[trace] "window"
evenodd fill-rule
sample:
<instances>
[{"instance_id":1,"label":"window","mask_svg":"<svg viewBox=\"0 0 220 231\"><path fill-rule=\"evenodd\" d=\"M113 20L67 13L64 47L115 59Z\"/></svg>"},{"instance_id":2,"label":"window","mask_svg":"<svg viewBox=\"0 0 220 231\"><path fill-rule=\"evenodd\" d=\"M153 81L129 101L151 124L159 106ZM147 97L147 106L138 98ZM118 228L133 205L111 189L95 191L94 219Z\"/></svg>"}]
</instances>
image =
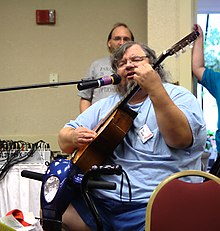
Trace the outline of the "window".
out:
<instances>
[{"instance_id":1,"label":"window","mask_svg":"<svg viewBox=\"0 0 220 231\"><path fill-rule=\"evenodd\" d=\"M198 24L202 27L204 34L204 48L205 66L220 72L220 14L197 14L197 20ZM214 97L209 93L207 89L198 84L197 87L197 97L200 103L204 113L204 117L206 122L207 128L208 133L214 134L217 129L217 125L218 115L217 105ZM212 138L211 142L212 142L211 148L208 150L212 153L210 159L216 159L216 153L215 142Z\"/></svg>"}]
</instances>

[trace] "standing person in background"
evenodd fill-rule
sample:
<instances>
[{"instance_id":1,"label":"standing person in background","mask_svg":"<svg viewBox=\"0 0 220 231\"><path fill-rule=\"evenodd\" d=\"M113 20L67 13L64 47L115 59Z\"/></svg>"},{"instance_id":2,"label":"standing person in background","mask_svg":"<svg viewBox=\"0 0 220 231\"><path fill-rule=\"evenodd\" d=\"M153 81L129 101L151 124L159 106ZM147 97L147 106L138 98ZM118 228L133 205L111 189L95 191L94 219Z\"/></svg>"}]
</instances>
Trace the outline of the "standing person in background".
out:
<instances>
[{"instance_id":1,"label":"standing person in background","mask_svg":"<svg viewBox=\"0 0 220 231\"><path fill-rule=\"evenodd\" d=\"M199 37L195 40L192 52L192 69L194 76L198 79L199 83L207 89L216 100L218 109L218 115L217 130L215 136L218 155L218 158L212 167L210 171L211 173L215 175L220 176L220 154L219 156L220 150L220 72L216 72L210 69L205 67L204 54L204 39L203 32L200 26L201 25L195 24L193 29L198 30L199 34L200 33Z\"/></svg>"},{"instance_id":2,"label":"standing person in background","mask_svg":"<svg viewBox=\"0 0 220 231\"><path fill-rule=\"evenodd\" d=\"M122 23L116 23L113 27L108 36L107 43L108 48L110 55L106 57L97 60L92 63L86 76L83 80L91 80L100 78L104 76L109 76L112 74L111 61L111 56L117 48L118 48L126 42L130 41L134 41L134 37L133 34L126 24ZM81 91L77 95L81 97L80 102L80 113L87 109L92 104L102 98L104 98L110 95L115 92L115 88L113 85L109 85L101 88L95 89L94 88L88 89Z\"/></svg>"}]
</instances>

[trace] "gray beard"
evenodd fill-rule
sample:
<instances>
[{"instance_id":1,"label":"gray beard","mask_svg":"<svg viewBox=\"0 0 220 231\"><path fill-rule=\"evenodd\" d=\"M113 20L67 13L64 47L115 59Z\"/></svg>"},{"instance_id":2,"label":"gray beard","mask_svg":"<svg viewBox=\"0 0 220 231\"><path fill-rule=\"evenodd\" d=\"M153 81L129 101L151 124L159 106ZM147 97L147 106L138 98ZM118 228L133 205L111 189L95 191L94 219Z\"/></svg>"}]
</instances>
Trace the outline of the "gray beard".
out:
<instances>
[{"instance_id":1,"label":"gray beard","mask_svg":"<svg viewBox=\"0 0 220 231\"><path fill-rule=\"evenodd\" d=\"M122 85L121 83L116 86L116 89L119 94L123 96L124 95L128 92L128 91L135 83L135 81L133 80L128 80L130 81L125 81L127 82Z\"/></svg>"}]
</instances>

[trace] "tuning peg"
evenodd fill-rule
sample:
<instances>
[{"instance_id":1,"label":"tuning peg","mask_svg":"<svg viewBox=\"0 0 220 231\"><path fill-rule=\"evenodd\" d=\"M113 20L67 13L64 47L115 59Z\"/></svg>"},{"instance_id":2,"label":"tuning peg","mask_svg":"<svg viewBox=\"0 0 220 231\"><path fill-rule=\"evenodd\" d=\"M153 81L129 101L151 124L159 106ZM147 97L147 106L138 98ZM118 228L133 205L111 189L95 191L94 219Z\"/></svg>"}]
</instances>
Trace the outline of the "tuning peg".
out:
<instances>
[{"instance_id":1,"label":"tuning peg","mask_svg":"<svg viewBox=\"0 0 220 231\"><path fill-rule=\"evenodd\" d=\"M184 49L183 47L181 50L182 53L185 53L186 51L185 47Z\"/></svg>"},{"instance_id":2,"label":"tuning peg","mask_svg":"<svg viewBox=\"0 0 220 231\"><path fill-rule=\"evenodd\" d=\"M180 55L179 52L175 52L175 56L177 59Z\"/></svg>"},{"instance_id":3,"label":"tuning peg","mask_svg":"<svg viewBox=\"0 0 220 231\"><path fill-rule=\"evenodd\" d=\"M188 45L191 50L193 48L193 44L195 43L192 42Z\"/></svg>"}]
</instances>

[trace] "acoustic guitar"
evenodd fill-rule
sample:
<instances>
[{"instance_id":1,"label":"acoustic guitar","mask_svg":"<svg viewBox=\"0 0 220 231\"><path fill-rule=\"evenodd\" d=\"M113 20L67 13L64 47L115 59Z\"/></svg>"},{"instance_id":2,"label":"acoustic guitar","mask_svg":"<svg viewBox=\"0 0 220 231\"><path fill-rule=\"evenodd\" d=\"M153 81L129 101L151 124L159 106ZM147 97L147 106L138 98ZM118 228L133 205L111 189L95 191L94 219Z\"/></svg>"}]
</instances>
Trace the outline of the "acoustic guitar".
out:
<instances>
[{"instance_id":1,"label":"acoustic guitar","mask_svg":"<svg viewBox=\"0 0 220 231\"><path fill-rule=\"evenodd\" d=\"M115 149L121 142L131 127L133 123L133 121L138 114L132 110L127 106L127 102L133 97L140 88L137 84L132 86L129 90L115 106L108 114L105 118L101 120L94 130L97 134L96 138L90 143L82 149L75 150L72 156L72 162L81 169L84 173L90 169L94 165L100 165L112 154ZM185 47L191 45L196 39L199 35L199 32L195 30L168 49L163 52L152 66L155 70L161 62L167 57L178 53L181 49L183 53Z\"/></svg>"}]
</instances>

